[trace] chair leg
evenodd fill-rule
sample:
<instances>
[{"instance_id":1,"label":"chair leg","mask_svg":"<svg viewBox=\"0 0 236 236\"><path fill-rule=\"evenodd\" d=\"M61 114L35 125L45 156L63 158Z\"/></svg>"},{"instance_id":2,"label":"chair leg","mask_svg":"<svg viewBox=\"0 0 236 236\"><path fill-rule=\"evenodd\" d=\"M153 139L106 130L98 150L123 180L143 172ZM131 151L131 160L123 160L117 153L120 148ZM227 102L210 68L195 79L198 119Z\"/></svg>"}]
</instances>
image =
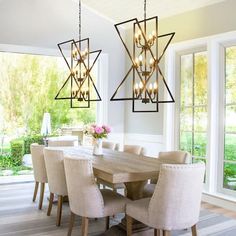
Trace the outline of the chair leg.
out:
<instances>
[{"instance_id":1,"label":"chair leg","mask_svg":"<svg viewBox=\"0 0 236 236\"><path fill-rule=\"evenodd\" d=\"M106 230L110 229L109 228L110 219L108 215L106 218Z\"/></svg>"},{"instance_id":2,"label":"chair leg","mask_svg":"<svg viewBox=\"0 0 236 236\"><path fill-rule=\"evenodd\" d=\"M161 231L158 229L154 229L154 236L160 236L161 235Z\"/></svg>"},{"instance_id":3,"label":"chair leg","mask_svg":"<svg viewBox=\"0 0 236 236\"><path fill-rule=\"evenodd\" d=\"M51 214L52 207L54 198L54 194L52 193L50 193L49 203L48 207L47 216L50 216Z\"/></svg>"},{"instance_id":4,"label":"chair leg","mask_svg":"<svg viewBox=\"0 0 236 236\"><path fill-rule=\"evenodd\" d=\"M125 187L124 192L124 196L127 197L127 189Z\"/></svg>"},{"instance_id":5,"label":"chair leg","mask_svg":"<svg viewBox=\"0 0 236 236\"><path fill-rule=\"evenodd\" d=\"M75 215L72 211L71 214L69 225L69 228L67 236L71 236L74 223L75 217Z\"/></svg>"},{"instance_id":6,"label":"chair leg","mask_svg":"<svg viewBox=\"0 0 236 236\"><path fill-rule=\"evenodd\" d=\"M89 219L86 217L82 217L82 236L87 236L88 234L88 227Z\"/></svg>"},{"instance_id":7,"label":"chair leg","mask_svg":"<svg viewBox=\"0 0 236 236\"><path fill-rule=\"evenodd\" d=\"M57 214L56 226L60 226L61 222L62 208L63 200L63 196L59 195L58 198Z\"/></svg>"},{"instance_id":8,"label":"chair leg","mask_svg":"<svg viewBox=\"0 0 236 236\"><path fill-rule=\"evenodd\" d=\"M33 197L33 202L35 202L38 190L39 182L35 182L35 185Z\"/></svg>"},{"instance_id":9,"label":"chair leg","mask_svg":"<svg viewBox=\"0 0 236 236\"><path fill-rule=\"evenodd\" d=\"M128 215L126 215L127 227L126 232L127 230L127 236L131 236L132 234L132 224L133 220L132 217L131 217Z\"/></svg>"},{"instance_id":10,"label":"chair leg","mask_svg":"<svg viewBox=\"0 0 236 236\"><path fill-rule=\"evenodd\" d=\"M163 230L163 236L171 236L171 232L167 230Z\"/></svg>"},{"instance_id":11,"label":"chair leg","mask_svg":"<svg viewBox=\"0 0 236 236\"><path fill-rule=\"evenodd\" d=\"M40 189L40 196L39 207L38 207L41 211L42 208L44 195L45 183L41 183L40 186L41 184Z\"/></svg>"},{"instance_id":12,"label":"chair leg","mask_svg":"<svg viewBox=\"0 0 236 236\"><path fill-rule=\"evenodd\" d=\"M191 227L192 235L193 236L197 236L197 229L196 225L194 225Z\"/></svg>"}]
</instances>

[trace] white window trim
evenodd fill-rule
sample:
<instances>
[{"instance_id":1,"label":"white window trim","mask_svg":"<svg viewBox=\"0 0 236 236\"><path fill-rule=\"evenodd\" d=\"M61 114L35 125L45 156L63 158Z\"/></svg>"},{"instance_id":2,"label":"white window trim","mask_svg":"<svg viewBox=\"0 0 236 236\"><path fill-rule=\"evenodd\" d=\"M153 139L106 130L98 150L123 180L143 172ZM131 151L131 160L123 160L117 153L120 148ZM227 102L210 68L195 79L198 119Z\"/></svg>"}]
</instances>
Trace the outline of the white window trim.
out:
<instances>
[{"instance_id":1,"label":"white window trim","mask_svg":"<svg viewBox=\"0 0 236 236\"><path fill-rule=\"evenodd\" d=\"M168 84L173 92L174 96L177 101L176 105L166 105L164 111L164 134L166 150L176 150L178 147L178 136L177 138L178 130L178 122L179 106L178 102L179 94L176 93L179 92L177 62L178 54L186 50L193 49L204 46L207 47L208 63L208 138L207 156L208 160L206 168L207 174L207 182L204 190L209 194L216 195L220 192L232 195L232 191L225 189L220 189L219 186L222 186L223 176L222 168L223 160L222 150L223 146L220 138L223 138L222 118L224 105L220 104L222 100L222 84L224 80L224 68L218 65L223 65L222 60L222 47L236 42L236 31L225 33L203 38L196 39L173 44L168 48L165 64L166 71L165 72ZM221 114L220 117L212 114ZM233 196L236 196L234 192ZM221 170L221 175L219 174Z\"/></svg>"},{"instance_id":2,"label":"white window trim","mask_svg":"<svg viewBox=\"0 0 236 236\"><path fill-rule=\"evenodd\" d=\"M98 75L100 79L99 79L97 87L100 95L102 99L102 101L97 103L96 118L96 123L103 124L107 124L108 118L108 110L107 112L108 104L108 55L106 54L101 53L99 58L98 61ZM49 48L45 48L26 46L18 45L4 44L0 44L0 52L15 53L30 54L37 55L50 56L54 56L61 57L61 53L60 53L59 49Z\"/></svg>"}]
</instances>

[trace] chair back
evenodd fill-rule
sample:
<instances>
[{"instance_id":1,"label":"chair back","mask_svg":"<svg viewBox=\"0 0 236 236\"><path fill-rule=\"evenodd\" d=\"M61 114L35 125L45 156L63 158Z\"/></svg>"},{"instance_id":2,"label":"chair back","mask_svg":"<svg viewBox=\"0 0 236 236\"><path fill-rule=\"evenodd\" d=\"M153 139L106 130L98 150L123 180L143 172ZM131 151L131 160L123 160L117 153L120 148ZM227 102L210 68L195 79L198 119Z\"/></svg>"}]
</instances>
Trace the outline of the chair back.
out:
<instances>
[{"instance_id":1,"label":"chair back","mask_svg":"<svg viewBox=\"0 0 236 236\"><path fill-rule=\"evenodd\" d=\"M79 216L93 218L99 217L103 217L104 203L102 195L95 181L92 168L92 164L90 160L86 159L79 159L79 157L74 158L72 157L66 157L64 160L65 167L66 179L68 190L69 202L71 211Z\"/></svg>"},{"instance_id":2,"label":"chair back","mask_svg":"<svg viewBox=\"0 0 236 236\"><path fill-rule=\"evenodd\" d=\"M58 146L62 147L71 146L75 146L75 141L73 140L48 140L48 146L51 147L58 147Z\"/></svg>"},{"instance_id":3,"label":"chair back","mask_svg":"<svg viewBox=\"0 0 236 236\"><path fill-rule=\"evenodd\" d=\"M44 156L46 168L48 179L48 183L50 192L59 195L63 196L67 196L67 189L65 176L64 165L63 159L64 159L63 151L61 150L54 150L49 148L45 148L44 151Z\"/></svg>"},{"instance_id":4,"label":"chair back","mask_svg":"<svg viewBox=\"0 0 236 236\"><path fill-rule=\"evenodd\" d=\"M153 195L150 201L149 208L149 218L150 226L156 228L166 230L176 230L188 228L194 225L198 222L199 218L201 199L204 175L205 169L205 165L201 163L195 164L183 165L163 164L161 167L159 178Z\"/></svg>"},{"instance_id":5,"label":"chair back","mask_svg":"<svg viewBox=\"0 0 236 236\"><path fill-rule=\"evenodd\" d=\"M115 150L116 146L116 143L107 141L103 141L102 143L102 147L105 148L112 150Z\"/></svg>"},{"instance_id":6,"label":"chair back","mask_svg":"<svg viewBox=\"0 0 236 236\"><path fill-rule=\"evenodd\" d=\"M159 155L159 160L163 160L173 162L175 162L171 164L188 164L192 163L192 161L191 154L185 151L171 151L167 152L160 152Z\"/></svg>"},{"instance_id":7,"label":"chair back","mask_svg":"<svg viewBox=\"0 0 236 236\"><path fill-rule=\"evenodd\" d=\"M137 155L141 155L142 151L142 147L138 145L124 145L123 151L129 153L135 154Z\"/></svg>"},{"instance_id":8,"label":"chair back","mask_svg":"<svg viewBox=\"0 0 236 236\"><path fill-rule=\"evenodd\" d=\"M48 182L46 170L45 164L43 151L45 146L34 143L35 144L31 144L30 148L31 152L33 168L35 181L38 182L42 183L46 183Z\"/></svg>"}]
</instances>

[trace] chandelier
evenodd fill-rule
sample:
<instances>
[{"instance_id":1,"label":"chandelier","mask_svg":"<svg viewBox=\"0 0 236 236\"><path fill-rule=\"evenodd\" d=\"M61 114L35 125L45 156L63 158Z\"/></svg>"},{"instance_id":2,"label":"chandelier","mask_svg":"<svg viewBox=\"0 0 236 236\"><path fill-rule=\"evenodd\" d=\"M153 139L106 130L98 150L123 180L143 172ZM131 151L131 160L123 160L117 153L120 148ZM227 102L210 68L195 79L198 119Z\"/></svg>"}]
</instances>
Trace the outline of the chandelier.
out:
<instances>
[{"instance_id":1,"label":"chandelier","mask_svg":"<svg viewBox=\"0 0 236 236\"><path fill-rule=\"evenodd\" d=\"M69 74L67 78L64 83L59 90L55 98L57 100L62 100L69 99L71 108L90 108L90 103L96 101L101 101L101 98L94 82L91 72L102 50L90 51L90 45L89 38L81 39L81 0L79 0L79 40L77 41L73 39L60 43L58 45L60 52L64 59L69 70ZM93 58L93 62L91 63L92 58Z\"/></svg>"},{"instance_id":2,"label":"chandelier","mask_svg":"<svg viewBox=\"0 0 236 236\"><path fill-rule=\"evenodd\" d=\"M159 112L159 103L174 103L174 98L167 84L164 76L160 68L160 63L167 49L175 34L174 32L162 35L158 35L158 18L157 16L149 18L146 17L146 0L144 0L144 19L140 21L136 18L135 18L116 24L115 25L116 30L124 46L132 65L112 96L110 100L113 101L126 101L124 100L132 101L132 112ZM122 34L120 27L124 27L128 24L132 24L132 37L129 42L125 42L125 38ZM165 39L164 49L160 51L158 43L161 39ZM126 87L125 97L124 94L119 95L122 87ZM160 94L164 97L165 94L168 99L160 100ZM126 91L130 88L130 91Z\"/></svg>"}]
</instances>

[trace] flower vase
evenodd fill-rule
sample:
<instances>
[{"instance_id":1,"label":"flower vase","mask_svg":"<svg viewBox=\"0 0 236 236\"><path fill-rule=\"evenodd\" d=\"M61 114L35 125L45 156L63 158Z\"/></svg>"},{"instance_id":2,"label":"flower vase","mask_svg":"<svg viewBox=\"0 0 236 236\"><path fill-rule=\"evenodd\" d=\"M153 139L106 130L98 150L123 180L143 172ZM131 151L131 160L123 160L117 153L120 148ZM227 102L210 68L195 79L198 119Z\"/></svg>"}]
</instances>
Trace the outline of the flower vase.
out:
<instances>
[{"instance_id":1,"label":"flower vase","mask_svg":"<svg viewBox=\"0 0 236 236\"><path fill-rule=\"evenodd\" d=\"M94 141L94 145L93 154L98 156L103 154L102 144L102 140L100 137L99 139L95 139Z\"/></svg>"}]
</instances>

